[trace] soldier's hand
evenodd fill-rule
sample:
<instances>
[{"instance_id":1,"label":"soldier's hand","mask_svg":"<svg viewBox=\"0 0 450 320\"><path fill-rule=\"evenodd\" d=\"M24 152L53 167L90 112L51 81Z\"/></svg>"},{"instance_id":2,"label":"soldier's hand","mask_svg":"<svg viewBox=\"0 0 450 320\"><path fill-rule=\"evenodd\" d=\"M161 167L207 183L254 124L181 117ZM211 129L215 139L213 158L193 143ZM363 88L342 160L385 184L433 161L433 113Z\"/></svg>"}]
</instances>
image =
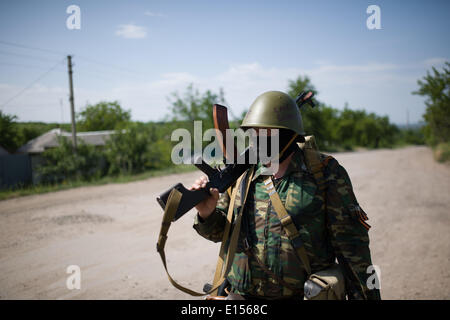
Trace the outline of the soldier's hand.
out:
<instances>
[{"instance_id":1,"label":"soldier's hand","mask_svg":"<svg viewBox=\"0 0 450 320\"><path fill-rule=\"evenodd\" d=\"M210 188L209 192L211 193L211 196L202 201L195 206L201 218L205 219L209 217L214 211L216 207L219 197L219 193L218 189L214 188ZM205 176L203 176L198 179L195 182L188 190L197 190L206 187L206 183L208 182L208 178Z\"/></svg>"}]
</instances>

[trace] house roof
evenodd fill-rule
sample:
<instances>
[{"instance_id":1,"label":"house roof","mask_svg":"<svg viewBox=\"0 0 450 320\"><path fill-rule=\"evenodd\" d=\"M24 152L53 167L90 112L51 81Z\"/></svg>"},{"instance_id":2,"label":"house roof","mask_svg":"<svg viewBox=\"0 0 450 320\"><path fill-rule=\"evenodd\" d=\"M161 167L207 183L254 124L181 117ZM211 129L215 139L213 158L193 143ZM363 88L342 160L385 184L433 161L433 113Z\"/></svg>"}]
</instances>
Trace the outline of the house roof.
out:
<instances>
[{"instance_id":1,"label":"house roof","mask_svg":"<svg viewBox=\"0 0 450 320\"><path fill-rule=\"evenodd\" d=\"M71 139L71 133L62 130L58 128L57 129L53 129L36 138L31 140L17 150L17 153L40 153L44 152L47 148L57 147L59 144L58 137L62 136ZM81 132L77 133L78 141L82 141L87 144L96 146L100 146L105 145L110 135L116 132L113 130L108 130L106 131L101 131Z\"/></svg>"}]
</instances>

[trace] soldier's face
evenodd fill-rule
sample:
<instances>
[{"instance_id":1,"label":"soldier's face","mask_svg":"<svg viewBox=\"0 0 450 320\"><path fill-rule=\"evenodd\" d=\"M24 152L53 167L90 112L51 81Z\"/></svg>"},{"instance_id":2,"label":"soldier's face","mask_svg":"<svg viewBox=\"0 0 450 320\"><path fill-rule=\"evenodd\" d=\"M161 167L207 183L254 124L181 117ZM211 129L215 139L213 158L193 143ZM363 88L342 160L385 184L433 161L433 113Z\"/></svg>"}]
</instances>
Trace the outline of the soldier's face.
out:
<instances>
[{"instance_id":1,"label":"soldier's face","mask_svg":"<svg viewBox=\"0 0 450 320\"><path fill-rule=\"evenodd\" d=\"M254 128L255 131L257 136L268 136L277 135L279 129L273 130L270 128Z\"/></svg>"}]
</instances>

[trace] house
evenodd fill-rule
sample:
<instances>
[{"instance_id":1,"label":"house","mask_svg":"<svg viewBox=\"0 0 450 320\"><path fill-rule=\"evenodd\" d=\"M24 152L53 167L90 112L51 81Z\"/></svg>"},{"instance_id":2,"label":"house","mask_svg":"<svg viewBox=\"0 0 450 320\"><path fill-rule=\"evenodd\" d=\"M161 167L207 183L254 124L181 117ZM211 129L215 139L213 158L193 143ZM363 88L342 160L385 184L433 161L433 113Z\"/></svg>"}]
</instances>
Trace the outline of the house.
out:
<instances>
[{"instance_id":1,"label":"house","mask_svg":"<svg viewBox=\"0 0 450 320\"><path fill-rule=\"evenodd\" d=\"M51 130L36 138L31 140L17 150L16 153L25 153L34 155L43 153L46 149L53 148L59 146L59 137L65 137L71 140L73 135L69 132L64 131L58 128ZM97 146L104 146L106 142L115 131L113 130L109 130L105 131L79 132L77 134L77 141L82 141L87 144Z\"/></svg>"},{"instance_id":2,"label":"house","mask_svg":"<svg viewBox=\"0 0 450 320\"><path fill-rule=\"evenodd\" d=\"M43 162L42 153L47 150L59 146L59 137L67 137L71 142L72 134L57 128L49 131L31 140L17 150L15 154L27 154L30 159L31 172L33 185L41 181L36 169ZM83 142L89 145L93 145L97 147L101 147L104 146L111 135L115 134L115 130L109 130L105 131L77 132L77 139L78 143Z\"/></svg>"}]
</instances>

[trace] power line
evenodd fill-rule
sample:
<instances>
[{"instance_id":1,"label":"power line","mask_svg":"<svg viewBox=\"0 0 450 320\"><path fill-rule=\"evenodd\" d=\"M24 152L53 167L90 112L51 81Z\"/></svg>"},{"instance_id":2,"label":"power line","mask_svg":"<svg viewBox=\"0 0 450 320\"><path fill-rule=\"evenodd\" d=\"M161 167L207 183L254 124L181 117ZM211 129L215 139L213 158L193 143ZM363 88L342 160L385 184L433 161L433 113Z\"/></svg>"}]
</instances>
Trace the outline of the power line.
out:
<instances>
[{"instance_id":1,"label":"power line","mask_svg":"<svg viewBox=\"0 0 450 320\"><path fill-rule=\"evenodd\" d=\"M94 59L93 59L78 55L73 55L79 58L88 62L94 63L98 65L105 66L109 68L113 68L119 71L130 73L140 76L147 76L144 74L140 73L136 71L130 70L126 68L111 64L103 62L98 61ZM112 70L107 69L110 71Z\"/></svg>"},{"instance_id":2,"label":"power line","mask_svg":"<svg viewBox=\"0 0 450 320\"><path fill-rule=\"evenodd\" d=\"M9 52L0 50L0 54L5 55L7 55L15 57L19 57L30 58L34 60L39 60L49 62L54 62L54 59L47 59L47 58L30 55L13 52Z\"/></svg>"},{"instance_id":3,"label":"power line","mask_svg":"<svg viewBox=\"0 0 450 320\"><path fill-rule=\"evenodd\" d=\"M113 77L108 77L108 75L105 75L105 72L115 74L119 74L114 72L113 70L102 71L90 68L90 70L79 69L75 72L79 75L84 76L92 76L98 78L102 80L111 81ZM0 61L0 66L9 67L14 67L33 68L37 69L46 70L48 69L48 67L38 66L37 65L25 64L13 63ZM66 71L60 70L56 70L60 72L64 72Z\"/></svg>"},{"instance_id":4,"label":"power line","mask_svg":"<svg viewBox=\"0 0 450 320\"><path fill-rule=\"evenodd\" d=\"M64 58L51 68L42 74L35 80L15 95L8 100L2 104L2 108L14 99L19 96L24 92L30 88L48 74L52 71L60 64L65 61L66 58Z\"/></svg>"},{"instance_id":5,"label":"power line","mask_svg":"<svg viewBox=\"0 0 450 320\"><path fill-rule=\"evenodd\" d=\"M86 61L92 63L96 64L100 66L107 67L108 72L112 72L118 74L129 76L132 74L142 77L147 77L147 75L119 66L113 64L107 63L94 59L87 57L74 54L72 57L76 57ZM0 40L0 44L8 45L10 46L29 49L34 50L51 53L51 54L62 55L66 56L67 54L61 51L52 50L44 48L35 47L22 44L16 43ZM28 56L30 55L20 54L23 56ZM140 81L143 79L135 79ZM111 70L111 68L115 69L117 70Z\"/></svg>"},{"instance_id":6,"label":"power line","mask_svg":"<svg viewBox=\"0 0 450 320\"><path fill-rule=\"evenodd\" d=\"M43 70L47 70L48 69L48 65L47 67L32 65L24 64L10 63L0 62L0 65L3 66L10 67L8 66L15 67L19 66L17 67L31 68L35 68Z\"/></svg>"},{"instance_id":7,"label":"power line","mask_svg":"<svg viewBox=\"0 0 450 320\"><path fill-rule=\"evenodd\" d=\"M6 45L23 48L34 50L36 50L50 53L58 55L66 55L66 53L59 51L41 48L29 46L21 44L0 40L0 43Z\"/></svg>"}]
</instances>

